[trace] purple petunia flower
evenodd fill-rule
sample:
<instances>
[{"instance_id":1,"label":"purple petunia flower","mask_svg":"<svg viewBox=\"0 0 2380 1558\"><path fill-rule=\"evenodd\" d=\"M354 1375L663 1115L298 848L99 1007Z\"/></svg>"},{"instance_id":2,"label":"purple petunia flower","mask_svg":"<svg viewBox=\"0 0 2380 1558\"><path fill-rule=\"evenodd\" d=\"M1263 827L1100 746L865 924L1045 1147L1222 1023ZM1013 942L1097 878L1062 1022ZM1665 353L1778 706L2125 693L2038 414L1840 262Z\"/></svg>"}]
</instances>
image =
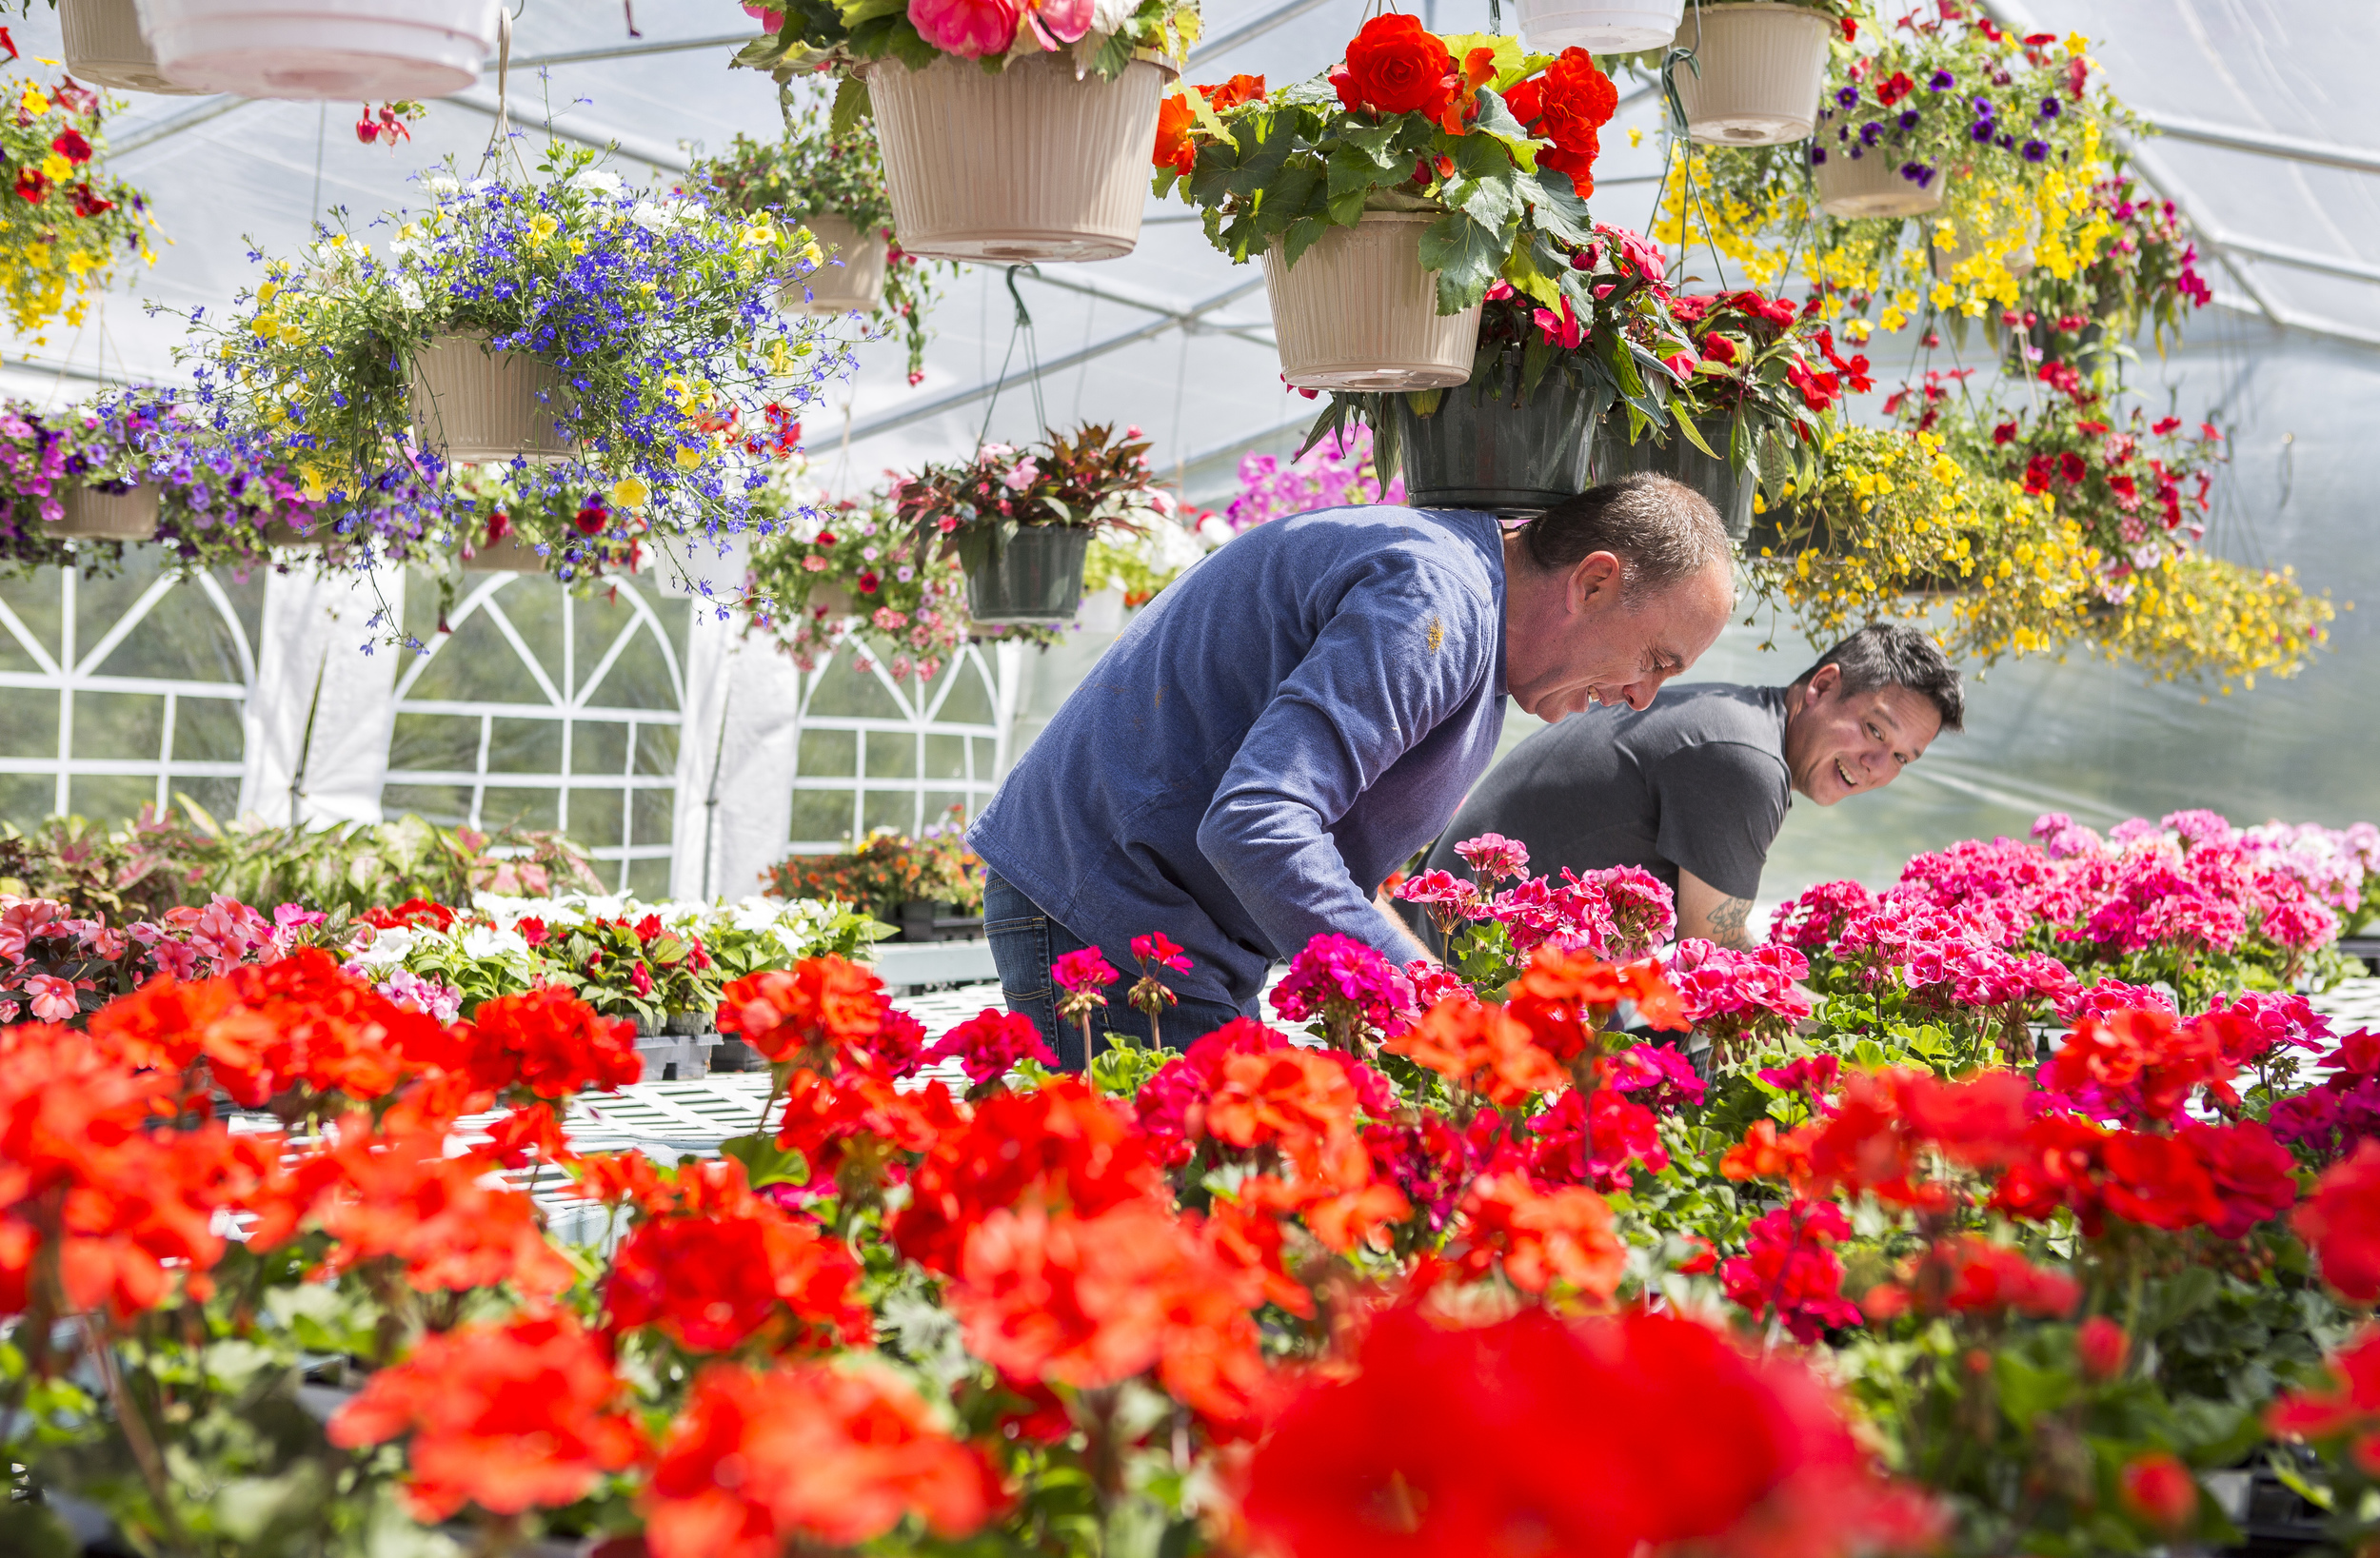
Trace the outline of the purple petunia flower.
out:
<instances>
[{"instance_id":1,"label":"purple petunia flower","mask_svg":"<svg viewBox=\"0 0 2380 1558\"><path fill-rule=\"evenodd\" d=\"M1980 120L1970 127L1971 139L1979 144L1988 144L1993 140L1996 128L1990 120Z\"/></svg>"},{"instance_id":2,"label":"purple petunia flower","mask_svg":"<svg viewBox=\"0 0 2380 1558\"><path fill-rule=\"evenodd\" d=\"M2042 120L2053 120L2060 116L2062 108L2058 100L2053 94L2040 100L2038 115Z\"/></svg>"},{"instance_id":3,"label":"purple petunia flower","mask_svg":"<svg viewBox=\"0 0 2380 1558\"><path fill-rule=\"evenodd\" d=\"M1938 92L1949 89L1955 85L1955 78L1952 72L1946 69L1936 69L1928 80L1927 89L1931 91Z\"/></svg>"},{"instance_id":4,"label":"purple petunia flower","mask_svg":"<svg viewBox=\"0 0 2380 1558\"><path fill-rule=\"evenodd\" d=\"M1859 92L1855 87L1846 86L1835 93L1837 103L1844 108L1855 107L1859 101Z\"/></svg>"},{"instance_id":5,"label":"purple petunia flower","mask_svg":"<svg viewBox=\"0 0 2380 1558\"><path fill-rule=\"evenodd\" d=\"M1921 117L1918 111L1913 108L1902 111L1897 120L1898 128L1905 130L1914 128Z\"/></svg>"},{"instance_id":6,"label":"purple petunia flower","mask_svg":"<svg viewBox=\"0 0 2380 1558\"><path fill-rule=\"evenodd\" d=\"M2025 142L2020 154L2029 162L2039 163L2046 160L2050 149L2046 143L2038 140Z\"/></svg>"}]
</instances>

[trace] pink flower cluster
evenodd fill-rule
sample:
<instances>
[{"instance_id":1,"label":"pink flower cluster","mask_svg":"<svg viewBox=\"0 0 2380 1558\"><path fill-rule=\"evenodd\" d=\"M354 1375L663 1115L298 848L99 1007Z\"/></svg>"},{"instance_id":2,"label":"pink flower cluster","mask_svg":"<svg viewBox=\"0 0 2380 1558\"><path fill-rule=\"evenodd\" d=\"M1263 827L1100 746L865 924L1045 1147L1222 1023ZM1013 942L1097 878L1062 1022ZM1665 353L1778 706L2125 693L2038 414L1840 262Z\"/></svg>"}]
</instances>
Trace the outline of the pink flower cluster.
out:
<instances>
[{"instance_id":1,"label":"pink flower cluster","mask_svg":"<svg viewBox=\"0 0 2380 1558\"><path fill-rule=\"evenodd\" d=\"M209 977L242 963L274 961L292 948L298 933L325 917L293 904L280 905L271 920L228 897L218 896L205 906L169 909L160 919L111 927L97 919L71 917L58 901L0 895L0 1024L18 1020L70 1021L163 973L183 980Z\"/></svg>"},{"instance_id":2,"label":"pink flower cluster","mask_svg":"<svg viewBox=\"0 0 2380 1558\"><path fill-rule=\"evenodd\" d=\"M1292 1021L1321 1020L1335 1032L1357 1025L1392 1036L1404 1032L1416 1004L1413 985L1404 971L1363 943L1339 934L1319 934L1290 960L1288 973L1271 993L1272 1004L1280 1015Z\"/></svg>"},{"instance_id":3,"label":"pink flower cluster","mask_svg":"<svg viewBox=\"0 0 2380 1558\"><path fill-rule=\"evenodd\" d=\"M1798 982L1810 975L1803 955L1790 947L1770 944L1746 953L1725 948L1698 937L1680 939L1667 972L1683 1001L1687 1019L1702 1032L1722 1025L1737 1031L1767 1018L1781 1018L1786 1029L1812 1015L1815 1003Z\"/></svg>"},{"instance_id":4,"label":"pink flower cluster","mask_svg":"<svg viewBox=\"0 0 2380 1558\"><path fill-rule=\"evenodd\" d=\"M2380 832L2363 824L2345 832L2277 824L2243 832L2211 811L2193 810L2122 823L2104 837L2060 814L2044 815L2033 826L2034 845L2012 839L1970 840L1910 860L1895 886L1875 897L1854 882L1823 883L1785 904L1771 921L1772 942L1861 965L1873 979L1889 971L1907 989L1946 1004L1992 1009L2046 999L2070 1017L2086 1009L2089 999L2068 964L2154 951L2190 958L2234 952L2271 955L2285 975L2340 933L2339 908L2361 903L2368 861L2380 852ZM2040 948L2052 942L2073 953L2053 956Z\"/></svg>"},{"instance_id":5,"label":"pink flower cluster","mask_svg":"<svg viewBox=\"0 0 2380 1558\"><path fill-rule=\"evenodd\" d=\"M1402 503L1406 495L1401 476L1391 476L1383 489L1379 478L1369 427L1358 424L1344 439L1328 432L1315 447L1286 465L1274 456L1250 453L1242 457L1239 470L1241 491L1224 509L1233 531L1241 531L1272 520L1319 509L1375 503Z\"/></svg>"},{"instance_id":6,"label":"pink flower cluster","mask_svg":"<svg viewBox=\"0 0 2380 1558\"><path fill-rule=\"evenodd\" d=\"M1559 882L1529 875L1526 846L1500 835L1489 834L1458 843L1455 851L1478 873L1479 881L1467 880L1442 869L1423 872L1401 882L1393 895L1398 900L1423 905L1442 933L1451 937L1458 925L1490 922L1505 927L1516 954L1524 958L1545 945L1623 961L1641 957L1669 937L1676 923L1672 897L1665 883L1638 867L1619 866L1579 874L1565 867ZM1491 893L1496 883L1511 878L1513 885Z\"/></svg>"}]
</instances>

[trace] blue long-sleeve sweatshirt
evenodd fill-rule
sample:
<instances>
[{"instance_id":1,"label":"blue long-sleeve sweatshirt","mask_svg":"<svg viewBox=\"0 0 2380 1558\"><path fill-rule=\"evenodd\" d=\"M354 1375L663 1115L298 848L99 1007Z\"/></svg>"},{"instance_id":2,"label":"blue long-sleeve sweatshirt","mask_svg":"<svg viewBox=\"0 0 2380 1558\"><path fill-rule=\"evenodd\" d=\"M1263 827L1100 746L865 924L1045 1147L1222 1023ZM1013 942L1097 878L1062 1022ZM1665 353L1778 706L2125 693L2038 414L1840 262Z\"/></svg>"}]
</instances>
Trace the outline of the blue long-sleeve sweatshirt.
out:
<instances>
[{"instance_id":1,"label":"blue long-sleeve sweatshirt","mask_svg":"<svg viewBox=\"0 0 2380 1558\"><path fill-rule=\"evenodd\" d=\"M1030 746L970 831L969 841L993 870L1124 970L1129 938L1157 930L1183 945L1195 967L1168 979L1180 994L1231 1002L1252 1015L1268 967L1327 930L1359 938L1399 961L1405 951L1372 904L1378 883L1446 824L1494 755L1505 701L1504 565L1499 523L1486 513L1370 505L1313 512L1251 528L1193 566L1140 614Z\"/></svg>"}]
</instances>

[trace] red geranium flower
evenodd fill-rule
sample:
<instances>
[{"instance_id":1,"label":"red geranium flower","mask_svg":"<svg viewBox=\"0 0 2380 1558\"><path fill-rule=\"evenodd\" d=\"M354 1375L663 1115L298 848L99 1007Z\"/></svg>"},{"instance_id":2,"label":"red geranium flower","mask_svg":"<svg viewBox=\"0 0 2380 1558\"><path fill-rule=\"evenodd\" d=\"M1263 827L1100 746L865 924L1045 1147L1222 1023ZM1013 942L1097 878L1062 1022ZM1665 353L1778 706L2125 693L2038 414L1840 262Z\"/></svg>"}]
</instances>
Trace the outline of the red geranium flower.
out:
<instances>
[{"instance_id":1,"label":"red geranium flower","mask_svg":"<svg viewBox=\"0 0 2380 1558\"><path fill-rule=\"evenodd\" d=\"M761 1372L714 1364L697 1377L685 1406L675 1419L643 1499L647 1543L656 1558L776 1558L800 1539L841 1549L887 1533L912 1512L941 1538L962 1537L978 1528L1007 1503L992 1469L980 1453L936 1429L930 1408L909 1387L883 1374L803 1366Z\"/></svg>"},{"instance_id":2,"label":"red geranium flower","mask_svg":"<svg viewBox=\"0 0 2380 1558\"><path fill-rule=\"evenodd\" d=\"M407 1492L414 1512L425 1521L443 1521L470 1504L501 1516L572 1504L593 1490L601 1473L632 1465L645 1446L605 1348L563 1311L426 1335L407 1360L378 1371L330 1423L327 1433L332 1444L351 1449L409 1435Z\"/></svg>"}]
</instances>

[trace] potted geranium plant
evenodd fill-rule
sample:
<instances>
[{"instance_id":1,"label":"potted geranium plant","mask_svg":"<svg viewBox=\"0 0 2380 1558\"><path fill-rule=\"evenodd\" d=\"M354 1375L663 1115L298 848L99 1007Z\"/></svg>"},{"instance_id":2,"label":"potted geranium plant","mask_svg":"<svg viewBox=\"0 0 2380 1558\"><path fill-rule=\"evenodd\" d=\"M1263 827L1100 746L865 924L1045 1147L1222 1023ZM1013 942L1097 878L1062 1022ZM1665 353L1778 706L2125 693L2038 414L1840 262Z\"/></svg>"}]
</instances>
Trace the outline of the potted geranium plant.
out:
<instances>
[{"instance_id":1,"label":"potted geranium plant","mask_svg":"<svg viewBox=\"0 0 2380 1558\"><path fill-rule=\"evenodd\" d=\"M878 0L847 9L815 3L746 5L767 31L737 56L736 64L773 72L781 82L823 71L840 79L831 128L842 134L872 116L897 231L906 251L937 259L1001 262L1097 260L1122 256L1137 245L1143 201L1137 160L1155 133L1158 97L1199 33L1195 0L1061 0L1055 4L1030 0Z\"/></svg>"},{"instance_id":2,"label":"potted geranium plant","mask_svg":"<svg viewBox=\"0 0 2380 1558\"><path fill-rule=\"evenodd\" d=\"M771 297L799 240L765 212L740 217L694 198L663 198L633 190L586 153L554 146L534 182L425 180L435 208L397 220L384 257L339 233L327 234L298 262L269 261L264 282L223 320L193 321L202 375L216 385L217 422L271 441L346 533L375 532L385 550L425 545L472 502L442 484L446 464L508 462L515 494L585 508L586 494L665 538L742 525L765 474L748 447L769 405L795 419L833 362L819 360L812 325L787 323Z\"/></svg>"},{"instance_id":3,"label":"potted geranium plant","mask_svg":"<svg viewBox=\"0 0 2380 1558\"><path fill-rule=\"evenodd\" d=\"M294 8L269 0L139 0L144 28L165 77L183 88L253 97L368 101L439 97L476 83L486 60L498 45L502 0L344 0L337 6Z\"/></svg>"},{"instance_id":4,"label":"potted geranium plant","mask_svg":"<svg viewBox=\"0 0 2380 1558\"><path fill-rule=\"evenodd\" d=\"M899 335L905 345L910 382L919 382L937 266L903 248L896 232L877 138L857 126L836 130L815 102L798 115L788 112L784 137L765 142L738 134L724 152L698 166L689 176L731 208L747 213L777 210L808 230L823 252L818 265L785 283L782 294L787 306L801 312L836 315L855 311L870 316L876 333Z\"/></svg>"},{"instance_id":5,"label":"potted geranium plant","mask_svg":"<svg viewBox=\"0 0 2380 1558\"><path fill-rule=\"evenodd\" d=\"M1148 444L1130 428L1121 435L1107 425L1086 424L1071 435L1054 434L1024 449L988 443L972 461L929 465L893 489L897 520L923 544L956 554L966 571L970 615L982 623L1051 623L1071 621L1081 601L1087 546L1101 529L1134 535L1155 504L1146 457Z\"/></svg>"},{"instance_id":6,"label":"potted geranium plant","mask_svg":"<svg viewBox=\"0 0 2380 1558\"><path fill-rule=\"evenodd\" d=\"M1168 102L1154 150L1157 193L1175 189L1204 212L1209 241L1238 263L1260 253L1285 378L1292 387L1359 391L1422 390L1463 384L1472 377L1483 298L1500 278L1548 309L1588 313L1593 300L1557 242L1583 247L1596 240L1586 210L1598 128L1616 111L1616 91L1581 49L1557 57L1525 54L1511 37L1435 36L1411 16L1393 12L1368 21L1326 78L1268 92L1261 78L1239 77L1218 88L1187 88Z\"/></svg>"}]
</instances>

